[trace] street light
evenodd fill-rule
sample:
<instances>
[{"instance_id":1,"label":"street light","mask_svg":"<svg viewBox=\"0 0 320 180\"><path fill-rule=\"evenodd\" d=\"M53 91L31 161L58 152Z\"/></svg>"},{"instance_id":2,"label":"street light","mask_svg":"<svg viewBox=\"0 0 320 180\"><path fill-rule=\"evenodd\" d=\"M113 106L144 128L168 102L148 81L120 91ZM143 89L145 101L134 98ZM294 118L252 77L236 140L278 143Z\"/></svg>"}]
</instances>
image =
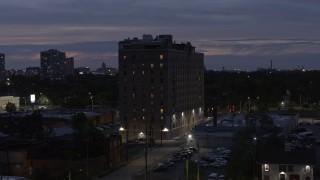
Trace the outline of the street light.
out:
<instances>
[{"instance_id":1,"label":"street light","mask_svg":"<svg viewBox=\"0 0 320 180\"><path fill-rule=\"evenodd\" d=\"M126 142L125 146L126 150L126 160L128 163L128 126L126 122L126 128L120 127L119 130L120 132L124 132L125 130L126 134Z\"/></svg>"},{"instance_id":2,"label":"street light","mask_svg":"<svg viewBox=\"0 0 320 180\"><path fill-rule=\"evenodd\" d=\"M89 92L90 97L91 101L91 108L93 111L93 95Z\"/></svg>"},{"instance_id":3,"label":"street light","mask_svg":"<svg viewBox=\"0 0 320 180\"><path fill-rule=\"evenodd\" d=\"M255 179L255 177L256 171L255 173L256 169L255 171L256 167L255 168L256 165L256 161L255 163L256 159L256 156L255 158L256 154L256 149L257 137L255 136L254 135L253 142L254 147L253 152L253 179Z\"/></svg>"},{"instance_id":4,"label":"street light","mask_svg":"<svg viewBox=\"0 0 320 180\"><path fill-rule=\"evenodd\" d=\"M197 163L198 164L197 171L197 180L200 180L200 174L199 163ZM198 154L198 162L199 162L200 156L200 146L199 142L197 142Z\"/></svg>"},{"instance_id":5,"label":"street light","mask_svg":"<svg viewBox=\"0 0 320 180\"><path fill-rule=\"evenodd\" d=\"M248 103L249 108L248 106L249 115L251 111L251 104L250 106L251 100L249 96L248 98L249 102Z\"/></svg>"},{"instance_id":6,"label":"street light","mask_svg":"<svg viewBox=\"0 0 320 180\"><path fill-rule=\"evenodd\" d=\"M161 146L162 144L162 140L163 132L169 132L169 129L165 128L163 129L161 129ZM161 126L161 128L162 128L162 127Z\"/></svg>"},{"instance_id":7,"label":"street light","mask_svg":"<svg viewBox=\"0 0 320 180\"><path fill-rule=\"evenodd\" d=\"M146 121L145 126L145 180L147 180L147 154L148 152L147 153L148 149L148 145L147 138L148 132L147 134L148 124L146 120L145 123ZM142 133L143 134L141 131L140 135Z\"/></svg>"}]
</instances>

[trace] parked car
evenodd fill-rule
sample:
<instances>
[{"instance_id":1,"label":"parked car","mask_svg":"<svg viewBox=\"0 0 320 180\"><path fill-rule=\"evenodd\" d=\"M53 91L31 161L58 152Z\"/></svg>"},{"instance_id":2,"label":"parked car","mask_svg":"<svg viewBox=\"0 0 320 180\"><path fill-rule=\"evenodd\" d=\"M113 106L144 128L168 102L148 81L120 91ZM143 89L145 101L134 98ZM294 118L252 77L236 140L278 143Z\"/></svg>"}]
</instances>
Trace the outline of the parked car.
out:
<instances>
[{"instance_id":1,"label":"parked car","mask_svg":"<svg viewBox=\"0 0 320 180\"><path fill-rule=\"evenodd\" d=\"M217 180L218 176L218 173L212 172L214 173L210 173L208 177L208 180L210 179L211 180Z\"/></svg>"},{"instance_id":2,"label":"parked car","mask_svg":"<svg viewBox=\"0 0 320 180\"><path fill-rule=\"evenodd\" d=\"M157 164L153 169L154 172L159 172L167 170L168 168L165 164L161 163Z\"/></svg>"}]
</instances>

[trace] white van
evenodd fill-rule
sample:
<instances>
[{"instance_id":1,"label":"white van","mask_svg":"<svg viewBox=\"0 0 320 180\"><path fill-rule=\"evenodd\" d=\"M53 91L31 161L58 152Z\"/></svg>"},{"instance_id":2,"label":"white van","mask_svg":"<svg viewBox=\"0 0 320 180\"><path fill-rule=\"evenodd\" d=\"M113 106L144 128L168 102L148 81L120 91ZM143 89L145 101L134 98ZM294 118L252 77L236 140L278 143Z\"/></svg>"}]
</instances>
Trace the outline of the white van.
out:
<instances>
[{"instance_id":1,"label":"white van","mask_svg":"<svg viewBox=\"0 0 320 180\"><path fill-rule=\"evenodd\" d=\"M218 176L218 173L210 173L209 177L208 175L208 180L217 180Z\"/></svg>"}]
</instances>

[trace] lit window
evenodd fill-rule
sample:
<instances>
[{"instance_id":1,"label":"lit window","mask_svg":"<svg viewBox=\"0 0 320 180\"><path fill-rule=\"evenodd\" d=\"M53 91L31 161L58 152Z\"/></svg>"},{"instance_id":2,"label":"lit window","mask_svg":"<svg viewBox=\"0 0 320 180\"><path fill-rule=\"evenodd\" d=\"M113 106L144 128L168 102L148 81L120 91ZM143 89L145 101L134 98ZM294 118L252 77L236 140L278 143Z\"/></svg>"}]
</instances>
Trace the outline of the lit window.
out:
<instances>
[{"instance_id":1,"label":"lit window","mask_svg":"<svg viewBox=\"0 0 320 180\"><path fill-rule=\"evenodd\" d=\"M123 56L123 60L126 60L127 58L127 56Z\"/></svg>"},{"instance_id":2,"label":"lit window","mask_svg":"<svg viewBox=\"0 0 320 180\"><path fill-rule=\"evenodd\" d=\"M160 60L163 60L164 59L164 55L162 54L160 54Z\"/></svg>"},{"instance_id":3,"label":"lit window","mask_svg":"<svg viewBox=\"0 0 320 180\"><path fill-rule=\"evenodd\" d=\"M132 96L132 98L135 98L135 93L133 93Z\"/></svg>"},{"instance_id":4,"label":"lit window","mask_svg":"<svg viewBox=\"0 0 320 180\"><path fill-rule=\"evenodd\" d=\"M154 94L152 92L150 95L151 100L152 99L154 98Z\"/></svg>"},{"instance_id":5,"label":"lit window","mask_svg":"<svg viewBox=\"0 0 320 180\"><path fill-rule=\"evenodd\" d=\"M135 75L135 71L132 71L132 75L134 76Z\"/></svg>"},{"instance_id":6,"label":"lit window","mask_svg":"<svg viewBox=\"0 0 320 180\"><path fill-rule=\"evenodd\" d=\"M161 110L160 108L160 112L162 115L164 110L162 108Z\"/></svg>"},{"instance_id":7,"label":"lit window","mask_svg":"<svg viewBox=\"0 0 320 180\"><path fill-rule=\"evenodd\" d=\"M142 75L144 75L144 73L146 72L142 71Z\"/></svg>"},{"instance_id":8,"label":"lit window","mask_svg":"<svg viewBox=\"0 0 320 180\"><path fill-rule=\"evenodd\" d=\"M145 112L145 108L143 108L142 111Z\"/></svg>"},{"instance_id":9,"label":"lit window","mask_svg":"<svg viewBox=\"0 0 320 180\"><path fill-rule=\"evenodd\" d=\"M154 68L154 64L150 64L150 68Z\"/></svg>"},{"instance_id":10,"label":"lit window","mask_svg":"<svg viewBox=\"0 0 320 180\"><path fill-rule=\"evenodd\" d=\"M163 68L163 63L160 63L160 68Z\"/></svg>"},{"instance_id":11,"label":"lit window","mask_svg":"<svg viewBox=\"0 0 320 180\"><path fill-rule=\"evenodd\" d=\"M264 171L269 171L269 165L268 164L264 164Z\"/></svg>"}]
</instances>

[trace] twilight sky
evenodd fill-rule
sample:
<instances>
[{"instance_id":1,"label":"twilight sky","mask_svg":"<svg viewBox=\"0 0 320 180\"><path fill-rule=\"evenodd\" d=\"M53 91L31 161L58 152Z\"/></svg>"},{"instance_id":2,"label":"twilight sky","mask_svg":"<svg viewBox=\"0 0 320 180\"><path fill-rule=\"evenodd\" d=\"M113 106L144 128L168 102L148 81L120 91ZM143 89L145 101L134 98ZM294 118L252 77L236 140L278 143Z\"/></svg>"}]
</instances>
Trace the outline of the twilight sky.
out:
<instances>
[{"instance_id":1,"label":"twilight sky","mask_svg":"<svg viewBox=\"0 0 320 180\"><path fill-rule=\"evenodd\" d=\"M20 69L30 66L40 66L39 52L52 48L66 52L67 56L75 56L75 67L87 66L93 69L101 66L102 62L111 67L118 67L117 58L117 42L126 38L140 37L144 34L151 34L155 36L161 34L171 34L177 42L190 42L196 46L196 50L205 54L205 64L208 69L235 69L250 69L254 70L259 67L268 68L272 59L273 66L278 69L291 69L304 67L308 69L320 69L320 0L314 0L49 0L0 0L0 53L6 53L6 69Z\"/></svg>"}]
</instances>

